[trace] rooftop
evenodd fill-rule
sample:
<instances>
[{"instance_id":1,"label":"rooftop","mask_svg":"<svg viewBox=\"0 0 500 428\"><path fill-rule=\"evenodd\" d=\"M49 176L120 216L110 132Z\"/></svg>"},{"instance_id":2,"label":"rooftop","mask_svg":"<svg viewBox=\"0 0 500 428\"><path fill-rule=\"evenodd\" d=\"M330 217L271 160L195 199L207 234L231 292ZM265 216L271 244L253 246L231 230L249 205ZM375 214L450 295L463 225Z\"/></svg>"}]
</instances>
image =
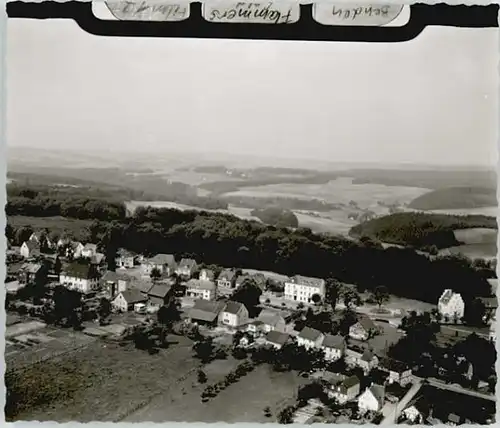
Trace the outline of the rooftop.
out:
<instances>
[{"instance_id":1,"label":"rooftop","mask_svg":"<svg viewBox=\"0 0 500 428\"><path fill-rule=\"evenodd\" d=\"M93 267L92 265L83 263L73 262L64 267L63 272L66 276L83 279L94 279L98 277L98 273Z\"/></svg>"},{"instance_id":2,"label":"rooftop","mask_svg":"<svg viewBox=\"0 0 500 428\"><path fill-rule=\"evenodd\" d=\"M344 349L346 345L345 340L342 336L338 335L336 335L326 334L322 344L323 347L338 349Z\"/></svg>"},{"instance_id":3,"label":"rooftop","mask_svg":"<svg viewBox=\"0 0 500 428\"><path fill-rule=\"evenodd\" d=\"M120 293L124 298L128 304L143 302L147 300L146 298L139 290L135 289L129 289Z\"/></svg>"},{"instance_id":4,"label":"rooftop","mask_svg":"<svg viewBox=\"0 0 500 428\"><path fill-rule=\"evenodd\" d=\"M224 269L220 274L218 278L219 280L223 280L232 281L235 277L235 273L234 271L229 269Z\"/></svg>"},{"instance_id":5,"label":"rooftop","mask_svg":"<svg viewBox=\"0 0 500 428\"><path fill-rule=\"evenodd\" d=\"M189 312L189 316L191 319L204 321L209 322L213 322L217 317L224 307L224 302L216 301L197 300L194 305Z\"/></svg>"},{"instance_id":6,"label":"rooftop","mask_svg":"<svg viewBox=\"0 0 500 428\"><path fill-rule=\"evenodd\" d=\"M158 254L148 260L150 261L148 262L157 265L166 265L170 266L175 265L175 257L171 254Z\"/></svg>"},{"instance_id":7,"label":"rooftop","mask_svg":"<svg viewBox=\"0 0 500 428\"><path fill-rule=\"evenodd\" d=\"M184 258L180 260L179 267L183 268L187 268L191 269L195 267L197 263L196 262L195 260L188 258Z\"/></svg>"},{"instance_id":8,"label":"rooftop","mask_svg":"<svg viewBox=\"0 0 500 428\"><path fill-rule=\"evenodd\" d=\"M27 240L29 241L25 241L26 246L28 247L29 251L38 250L40 250L40 246L37 241L31 240Z\"/></svg>"},{"instance_id":9,"label":"rooftop","mask_svg":"<svg viewBox=\"0 0 500 428\"><path fill-rule=\"evenodd\" d=\"M322 333L319 331L315 329L308 327L304 327L300 333L299 332L299 337L303 338L304 339L314 341L321 337Z\"/></svg>"},{"instance_id":10,"label":"rooftop","mask_svg":"<svg viewBox=\"0 0 500 428\"><path fill-rule=\"evenodd\" d=\"M357 323L358 323L362 326L364 330L368 331L374 329L376 329L376 325L374 323L371 318L364 314L359 314L357 317Z\"/></svg>"},{"instance_id":11,"label":"rooftop","mask_svg":"<svg viewBox=\"0 0 500 428\"><path fill-rule=\"evenodd\" d=\"M309 287L321 288L325 283L324 279L309 277L307 277L299 275L295 275L289 279L290 282L296 284Z\"/></svg>"},{"instance_id":12,"label":"rooftop","mask_svg":"<svg viewBox=\"0 0 500 428\"><path fill-rule=\"evenodd\" d=\"M216 287L215 283L211 281L195 279L192 279L188 281L186 285L187 289L206 290L214 290L217 288Z\"/></svg>"},{"instance_id":13,"label":"rooftop","mask_svg":"<svg viewBox=\"0 0 500 428\"><path fill-rule=\"evenodd\" d=\"M276 344L281 345L283 346L288 340L290 336L288 334L280 332L279 332L275 330L268 332L266 336L266 341L272 343Z\"/></svg>"},{"instance_id":14,"label":"rooftop","mask_svg":"<svg viewBox=\"0 0 500 428\"><path fill-rule=\"evenodd\" d=\"M228 301L225 306L224 311L225 312L237 315L241 309L246 307L242 303L238 302L230 301Z\"/></svg>"},{"instance_id":15,"label":"rooftop","mask_svg":"<svg viewBox=\"0 0 500 428\"><path fill-rule=\"evenodd\" d=\"M156 283L158 284L154 284L152 288L147 292L148 296L152 297L165 298L169 292L171 288L171 284L160 283Z\"/></svg>"}]
</instances>

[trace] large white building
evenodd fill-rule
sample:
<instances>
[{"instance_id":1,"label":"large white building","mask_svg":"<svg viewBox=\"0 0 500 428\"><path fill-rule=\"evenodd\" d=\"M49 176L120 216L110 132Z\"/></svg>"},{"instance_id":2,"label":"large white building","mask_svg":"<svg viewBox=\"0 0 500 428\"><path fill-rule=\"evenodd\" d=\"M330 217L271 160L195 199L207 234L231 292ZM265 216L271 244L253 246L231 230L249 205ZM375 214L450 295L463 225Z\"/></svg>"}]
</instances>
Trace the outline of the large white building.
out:
<instances>
[{"instance_id":1,"label":"large white building","mask_svg":"<svg viewBox=\"0 0 500 428\"><path fill-rule=\"evenodd\" d=\"M80 264L75 262L65 267L60 274L59 282L66 287L84 293L92 292L98 289L98 274L93 265L87 264Z\"/></svg>"},{"instance_id":2,"label":"large white building","mask_svg":"<svg viewBox=\"0 0 500 428\"><path fill-rule=\"evenodd\" d=\"M296 275L285 282L284 295L285 299L306 303L313 303L312 299L315 294L319 296L323 301L325 296L325 280L317 278L306 277L298 275Z\"/></svg>"},{"instance_id":3,"label":"large white building","mask_svg":"<svg viewBox=\"0 0 500 428\"><path fill-rule=\"evenodd\" d=\"M465 309L465 305L463 299L459 293L455 293L450 289L445 289L438 302L438 310L441 315L446 318L450 320L456 319L460 320L464 315Z\"/></svg>"}]
</instances>

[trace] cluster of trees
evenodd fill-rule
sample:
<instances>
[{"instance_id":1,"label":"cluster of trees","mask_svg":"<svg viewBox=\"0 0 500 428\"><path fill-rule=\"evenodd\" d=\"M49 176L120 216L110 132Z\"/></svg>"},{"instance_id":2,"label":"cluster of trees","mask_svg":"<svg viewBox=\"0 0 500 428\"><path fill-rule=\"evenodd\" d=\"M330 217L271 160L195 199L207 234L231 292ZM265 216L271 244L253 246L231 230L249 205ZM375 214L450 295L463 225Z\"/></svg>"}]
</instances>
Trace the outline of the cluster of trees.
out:
<instances>
[{"instance_id":1,"label":"cluster of trees","mask_svg":"<svg viewBox=\"0 0 500 428\"><path fill-rule=\"evenodd\" d=\"M98 219L103 220L124 219L126 216L126 208L122 201L109 199L100 199L83 195L68 194L66 190L61 191L59 188L41 187L36 188L32 187L22 187L17 185L7 187L7 203L5 209L7 216L12 215L17 215L37 217L64 216L63 217L82 219Z\"/></svg>"},{"instance_id":2,"label":"cluster of trees","mask_svg":"<svg viewBox=\"0 0 500 428\"><path fill-rule=\"evenodd\" d=\"M251 211L251 215L260 219L263 223L278 227L288 227L297 228L299 224L298 220L296 216L292 211L283 209L278 207L269 207L262 209L254 209Z\"/></svg>"},{"instance_id":3,"label":"cluster of trees","mask_svg":"<svg viewBox=\"0 0 500 428\"><path fill-rule=\"evenodd\" d=\"M435 247L439 249L460 245L453 232L454 230L472 228L484 228L497 229L496 218L482 215L474 215L464 216L441 214L434 214L403 212L405 213L397 213L373 219L355 226L349 232L351 236L356 237L364 236L384 242L401 245L408 245L418 248L426 248Z\"/></svg>"},{"instance_id":4,"label":"cluster of trees","mask_svg":"<svg viewBox=\"0 0 500 428\"><path fill-rule=\"evenodd\" d=\"M389 348L389 355L393 358L407 363L412 367L416 368L416 374L426 377L444 377L452 382L457 382L469 386L476 387L480 380L488 382L493 391L496 380L496 374L495 370L496 352L494 343L473 333L462 340L451 346L441 347L436 337L440 331L440 326L434 313L427 312L420 314L413 312L402 320L401 327L407 334ZM469 380L466 375L469 369L469 364L472 364L472 376Z\"/></svg>"},{"instance_id":5,"label":"cluster of trees","mask_svg":"<svg viewBox=\"0 0 500 428\"><path fill-rule=\"evenodd\" d=\"M204 390L201 395L203 402L207 402L210 398L216 397L220 392L236 382L244 376L251 372L256 368L255 364L250 361L245 361L240 363L236 368L226 375L224 379L212 385L208 385ZM202 379L204 378L202 375Z\"/></svg>"}]
</instances>

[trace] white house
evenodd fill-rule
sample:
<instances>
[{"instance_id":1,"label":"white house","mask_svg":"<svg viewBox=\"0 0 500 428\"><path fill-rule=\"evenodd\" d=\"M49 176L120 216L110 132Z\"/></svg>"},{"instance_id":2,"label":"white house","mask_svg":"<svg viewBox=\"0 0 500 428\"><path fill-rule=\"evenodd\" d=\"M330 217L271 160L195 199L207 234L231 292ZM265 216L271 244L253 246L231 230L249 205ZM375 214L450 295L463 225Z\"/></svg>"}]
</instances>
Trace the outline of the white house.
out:
<instances>
[{"instance_id":1,"label":"white house","mask_svg":"<svg viewBox=\"0 0 500 428\"><path fill-rule=\"evenodd\" d=\"M193 274L195 269L197 268L197 264L195 260L187 258L183 258L180 262L175 271L177 275L190 278Z\"/></svg>"},{"instance_id":2,"label":"white house","mask_svg":"<svg viewBox=\"0 0 500 428\"><path fill-rule=\"evenodd\" d=\"M358 406L361 413L365 413L369 411L377 412L381 410L384 404L385 398L385 388L380 385L373 384L365 390L358 398Z\"/></svg>"},{"instance_id":3,"label":"white house","mask_svg":"<svg viewBox=\"0 0 500 428\"><path fill-rule=\"evenodd\" d=\"M285 282L284 293L285 299L295 301L306 303L313 303L313 295L318 295L323 301L325 296L325 282L323 279L306 277L298 275L296 275Z\"/></svg>"},{"instance_id":4,"label":"white house","mask_svg":"<svg viewBox=\"0 0 500 428\"><path fill-rule=\"evenodd\" d=\"M137 264L138 260L138 256L135 254L125 249L119 249L117 253L117 255L115 259L116 265L119 268L132 268Z\"/></svg>"},{"instance_id":5,"label":"white house","mask_svg":"<svg viewBox=\"0 0 500 428\"><path fill-rule=\"evenodd\" d=\"M134 309L134 305L138 303L143 303L147 301L147 297L142 294L139 290L135 289L130 289L120 292L112 301L112 306L116 309L122 312L126 312Z\"/></svg>"},{"instance_id":6,"label":"white house","mask_svg":"<svg viewBox=\"0 0 500 428\"><path fill-rule=\"evenodd\" d=\"M264 310L260 312L260 313L257 319L260 323L260 327L265 334L271 331L276 330L283 332L285 332L286 322L282 316L275 312L268 310Z\"/></svg>"},{"instance_id":7,"label":"white house","mask_svg":"<svg viewBox=\"0 0 500 428\"><path fill-rule=\"evenodd\" d=\"M343 356L345 351L346 345L345 339L341 335L336 335L326 334L322 343L321 348L324 351L326 360L334 361L339 359Z\"/></svg>"},{"instance_id":8,"label":"white house","mask_svg":"<svg viewBox=\"0 0 500 428\"><path fill-rule=\"evenodd\" d=\"M70 249L68 249L66 256L72 255L73 258L78 258L82 257L82 253L84 249L84 245L80 242L71 242L70 245Z\"/></svg>"},{"instance_id":9,"label":"white house","mask_svg":"<svg viewBox=\"0 0 500 428\"><path fill-rule=\"evenodd\" d=\"M308 327L304 327L297 337L297 342L299 346L303 346L308 349L313 348L320 348L322 343L324 339L324 334L318 330Z\"/></svg>"},{"instance_id":10,"label":"white house","mask_svg":"<svg viewBox=\"0 0 500 428\"><path fill-rule=\"evenodd\" d=\"M216 286L214 282L205 280L197 279L192 279L187 282L186 287L186 296L191 297L198 299L208 300L210 301L216 299Z\"/></svg>"},{"instance_id":11,"label":"white house","mask_svg":"<svg viewBox=\"0 0 500 428\"><path fill-rule=\"evenodd\" d=\"M90 264L81 264L75 262L66 266L61 273L59 280L61 284L68 288L77 290L83 293L87 293L98 289L98 273L94 266Z\"/></svg>"},{"instance_id":12,"label":"white house","mask_svg":"<svg viewBox=\"0 0 500 428\"><path fill-rule=\"evenodd\" d=\"M366 373L378 366L379 361L377 356L371 351L367 349L362 353L356 351L351 349L346 349L345 354L345 360L347 365L351 367L360 367Z\"/></svg>"},{"instance_id":13,"label":"white house","mask_svg":"<svg viewBox=\"0 0 500 428\"><path fill-rule=\"evenodd\" d=\"M334 398L341 404L345 403L356 398L360 392L360 381L358 377L354 375L347 378L330 387L328 391L328 395L330 398Z\"/></svg>"},{"instance_id":14,"label":"white house","mask_svg":"<svg viewBox=\"0 0 500 428\"><path fill-rule=\"evenodd\" d=\"M217 279L217 283L218 287L226 289L230 289L234 288L235 284L236 276L234 271L228 269L224 269L220 274Z\"/></svg>"},{"instance_id":15,"label":"white house","mask_svg":"<svg viewBox=\"0 0 500 428\"><path fill-rule=\"evenodd\" d=\"M249 314L247 309L243 303L237 302L229 301L219 315L219 323L228 327L236 329L241 327L247 324L249 320Z\"/></svg>"},{"instance_id":16,"label":"white house","mask_svg":"<svg viewBox=\"0 0 500 428\"><path fill-rule=\"evenodd\" d=\"M40 255L40 247L38 243L33 240L29 240L24 242L21 246L20 251L21 256L25 258L29 258L35 256Z\"/></svg>"},{"instance_id":17,"label":"white house","mask_svg":"<svg viewBox=\"0 0 500 428\"><path fill-rule=\"evenodd\" d=\"M446 318L450 320L457 319L461 319L464 315L465 309L465 305L463 299L459 293L455 293L450 289L446 289L442 294L438 302L438 310L441 315Z\"/></svg>"},{"instance_id":18,"label":"white house","mask_svg":"<svg viewBox=\"0 0 500 428\"><path fill-rule=\"evenodd\" d=\"M85 244L81 252L81 256L87 258L91 258L97 254L97 245L92 243L88 243L86 244Z\"/></svg>"},{"instance_id":19,"label":"white house","mask_svg":"<svg viewBox=\"0 0 500 428\"><path fill-rule=\"evenodd\" d=\"M215 279L215 275L213 271L209 269L203 269L200 271L199 278L200 280L207 281L212 281L212 283Z\"/></svg>"},{"instance_id":20,"label":"white house","mask_svg":"<svg viewBox=\"0 0 500 428\"><path fill-rule=\"evenodd\" d=\"M112 271L108 271L101 277L100 281L103 287L110 297L113 298L118 294L128 289L128 287L131 282L131 278L125 275L120 274Z\"/></svg>"},{"instance_id":21,"label":"white house","mask_svg":"<svg viewBox=\"0 0 500 428\"><path fill-rule=\"evenodd\" d=\"M349 336L354 339L358 340L365 341L369 339L371 334L375 333L377 330L377 328L373 321L367 315L363 314L357 315L357 320L354 324L350 326L349 331Z\"/></svg>"},{"instance_id":22,"label":"white house","mask_svg":"<svg viewBox=\"0 0 500 428\"><path fill-rule=\"evenodd\" d=\"M412 372L411 368L404 363L393 359L385 358L380 363L380 368L389 372L388 384L397 383L404 387L412 382Z\"/></svg>"},{"instance_id":23,"label":"white house","mask_svg":"<svg viewBox=\"0 0 500 428\"><path fill-rule=\"evenodd\" d=\"M171 254L158 254L148 260L143 262L141 266L142 271L142 275L149 277L154 269L157 269L162 275L171 276L174 272L176 268L176 264L175 257Z\"/></svg>"}]
</instances>

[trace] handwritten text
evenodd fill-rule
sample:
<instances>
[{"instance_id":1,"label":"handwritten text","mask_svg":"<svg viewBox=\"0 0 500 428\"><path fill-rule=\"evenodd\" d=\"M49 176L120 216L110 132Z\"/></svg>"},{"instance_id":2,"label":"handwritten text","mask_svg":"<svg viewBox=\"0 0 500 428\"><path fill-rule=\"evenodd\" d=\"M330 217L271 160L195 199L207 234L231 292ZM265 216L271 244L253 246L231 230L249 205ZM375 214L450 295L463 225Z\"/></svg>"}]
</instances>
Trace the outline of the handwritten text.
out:
<instances>
[{"instance_id":1,"label":"handwritten text","mask_svg":"<svg viewBox=\"0 0 500 428\"><path fill-rule=\"evenodd\" d=\"M298 5L275 5L271 2L267 3L255 3L239 2L225 7L218 6L210 6L209 2L205 4L204 13L205 19L214 22L249 22L262 23L285 24L296 22L299 17L299 11L300 9Z\"/></svg>"}]
</instances>

